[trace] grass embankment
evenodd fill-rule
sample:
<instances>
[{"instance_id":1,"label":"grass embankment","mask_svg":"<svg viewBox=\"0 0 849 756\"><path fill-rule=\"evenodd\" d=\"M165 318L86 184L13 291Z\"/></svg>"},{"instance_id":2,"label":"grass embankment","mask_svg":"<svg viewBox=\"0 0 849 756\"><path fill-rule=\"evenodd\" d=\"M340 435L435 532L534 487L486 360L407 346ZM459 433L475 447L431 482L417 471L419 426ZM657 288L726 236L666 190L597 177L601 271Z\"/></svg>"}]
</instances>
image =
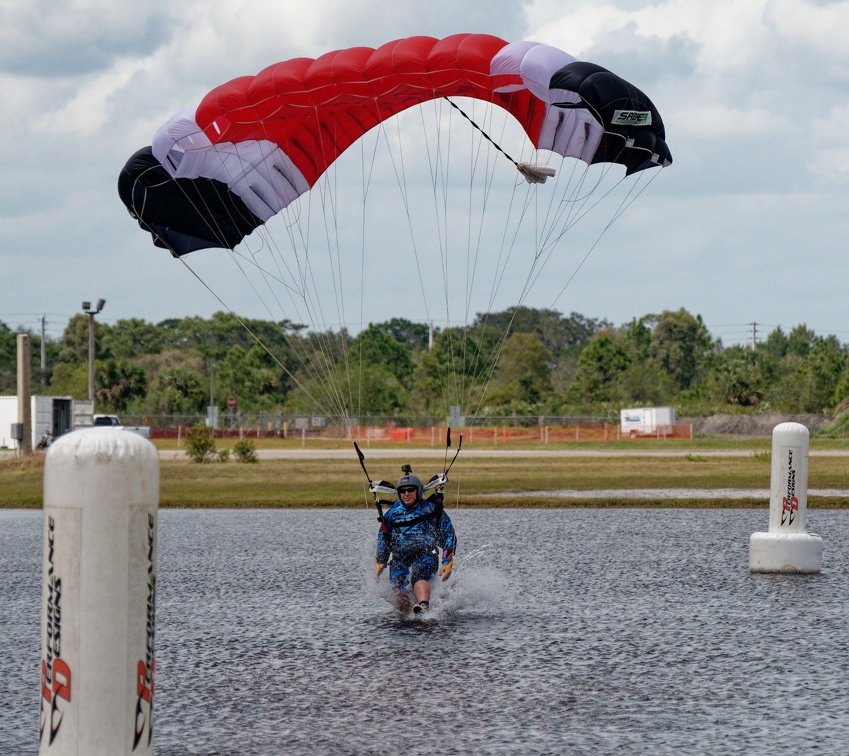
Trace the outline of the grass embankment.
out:
<instances>
[{"instance_id":1,"label":"grass embankment","mask_svg":"<svg viewBox=\"0 0 849 756\"><path fill-rule=\"evenodd\" d=\"M671 457L642 456L531 458L458 458L446 491L450 506L485 507L766 507L767 500L751 496L719 500L687 499L567 498L529 496L529 492L558 490L709 489L769 489L770 456L760 443L751 453L740 456L699 456L698 449L690 446L686 455ZM258 464L218 463L202 464L180 461L161 462L161 507L326 507L371 506L371 497L364 492L362 472L352 451L350 459L261 460ZM41 507L43 455L34 455L28 459L0 462L0 507ZM809 489L849 489L849 460L844 456L811 456L809 463ZM370 458L364 449L370 475L393 481L399 476L402 460ZM443 467L441 459L416 458L414 449L410 449L409 463L424 481ZM811 508L849 508L848 498L808 496ZM669 449L664 446L644 445L645 452ZM739 443L727 447L740 453Z\"/></svg>"}]
</instances>

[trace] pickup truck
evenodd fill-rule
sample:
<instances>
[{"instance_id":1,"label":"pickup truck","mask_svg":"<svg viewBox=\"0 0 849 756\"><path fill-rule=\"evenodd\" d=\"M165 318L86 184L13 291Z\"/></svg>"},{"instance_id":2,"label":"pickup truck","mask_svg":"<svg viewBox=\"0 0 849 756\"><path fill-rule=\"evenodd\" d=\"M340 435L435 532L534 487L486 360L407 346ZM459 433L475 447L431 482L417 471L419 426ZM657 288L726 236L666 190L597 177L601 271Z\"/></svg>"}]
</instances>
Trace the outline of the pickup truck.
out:
<instances>
[{"instance_id":1,"label":"pickup truck","mask_svg":"<svg viewBox=\"0 0 849 756\"><path fill-rule=\"evenodd\" d=\"M93 417L93 427L112 427L117 429L121 429L133 432L145 438L150 438L150 428L147 426L128 426L122 425L119 418L115 415L95 414Z\"/></svg>"}]
</instances>

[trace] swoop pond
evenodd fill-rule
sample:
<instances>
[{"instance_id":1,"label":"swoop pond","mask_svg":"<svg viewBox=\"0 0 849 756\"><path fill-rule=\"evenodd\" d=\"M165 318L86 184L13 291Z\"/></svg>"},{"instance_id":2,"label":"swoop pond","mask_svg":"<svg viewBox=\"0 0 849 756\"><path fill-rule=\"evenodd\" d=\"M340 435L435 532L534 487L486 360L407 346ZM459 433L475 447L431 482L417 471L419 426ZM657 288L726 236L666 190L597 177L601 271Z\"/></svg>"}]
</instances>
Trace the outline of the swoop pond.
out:
<instances>
[{"instance_id":1,"label":"swoop pond","mask_svg":"<svg viewBox=\"0 0 849 756\"><path fill-rule=\"evenodd\" d=\"M808 510L808 530L824 537L824 567L819 576L751 575L748 571L749 534L768 529L764 510L704 509L449 509L460 539L455 575L434 592L434 609L425 620L402 618L385 600L373 577L374 513L366 510L164 510L160 512L156 633L155 751L159 754L614 753L843 753L849 742L849 601L849 512ZM0 510L0 754L36 754L38 726L41 511Z\"/></svg>"}]
</instances>

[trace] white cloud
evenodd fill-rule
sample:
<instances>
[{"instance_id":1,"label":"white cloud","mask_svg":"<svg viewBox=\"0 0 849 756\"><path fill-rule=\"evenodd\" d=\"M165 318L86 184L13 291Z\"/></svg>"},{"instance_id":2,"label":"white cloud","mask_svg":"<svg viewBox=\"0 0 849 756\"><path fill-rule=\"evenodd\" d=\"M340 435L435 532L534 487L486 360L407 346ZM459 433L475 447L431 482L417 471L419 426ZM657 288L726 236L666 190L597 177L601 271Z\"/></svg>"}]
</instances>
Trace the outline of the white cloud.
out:
<instances>
[{"instance_id":1,"label":"white cloud","mask_svg":"<svg viewBox=\"0 0 849 756\"><path fill-rule=\"evenodd\" d=\"M160 122L230 77L255 73L272 62L360 44L371 46L413 34L443 35L480 30L508 39L533 38L605 65L644 89L662 112L675 162L648 190L620 226L605 237L568 291L561 308L621 322L657 309L686 307L714 322L755 320L828 329L842 322L845 270L841 258L816 252L799 261L799 248L833 250L848 233L849 150L843 144L849 125L849 108L844 104L849 80L849 49L842 32L849 27L849 3L802 0L604 0L600 3L539 0L529 3L440 0L425 4L386 3L381 0L313 0L309 2L195 0L134 3L111 0L34 0L0 5L0 128L5 136L0 158L0 251L26 261L46 287L9 287L2 292L3 310L77 308L81 297L106 296L110 317L163 317L209 313L221 306L130 221L115 192L116 175L131 152L148 143ZM783 295L803 264L818 274L818 292L801 292L788 311ZM618 281L647 280L646 296L631 301L610 295ZM389 296L375 303L389 312L394 304ZM104 291L91 291L93 269Z\"/></svg>"}]
</instances>

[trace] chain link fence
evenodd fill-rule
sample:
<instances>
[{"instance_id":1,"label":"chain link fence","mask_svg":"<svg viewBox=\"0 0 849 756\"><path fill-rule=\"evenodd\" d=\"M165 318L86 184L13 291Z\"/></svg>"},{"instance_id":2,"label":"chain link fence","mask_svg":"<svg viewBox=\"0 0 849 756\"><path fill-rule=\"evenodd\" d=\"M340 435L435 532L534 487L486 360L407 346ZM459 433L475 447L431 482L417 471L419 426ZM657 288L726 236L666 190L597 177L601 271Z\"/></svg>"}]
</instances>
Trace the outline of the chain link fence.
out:
<instances>
[{"instance_id":1,"label":"chain link fence","mask_svg":"<svg viewBox=\"0 0 849 756\"><path fill-rule=\"evenodd\" d=\"M214 435L219 438L298 438L302 440L343 439L365 442L402 442L438 446L443 444L448 423L446 417L424 416L368 416L346 419L321 415L296 415L279 412L244 413L235 411L219 415ZM476 443L490 445L527 442L552 443L653 439L659 438L692 440L692 423L661 426L648 434L623 434L617 421L605 416L512 415L466 418L452 428L456 433L462 431L465 445ZM126 415L121 417L123 424L149 426L152 439L181 438L188 428L208 425L208 417L202 414L190 415Z\"/></svg>"}]
</instances>

